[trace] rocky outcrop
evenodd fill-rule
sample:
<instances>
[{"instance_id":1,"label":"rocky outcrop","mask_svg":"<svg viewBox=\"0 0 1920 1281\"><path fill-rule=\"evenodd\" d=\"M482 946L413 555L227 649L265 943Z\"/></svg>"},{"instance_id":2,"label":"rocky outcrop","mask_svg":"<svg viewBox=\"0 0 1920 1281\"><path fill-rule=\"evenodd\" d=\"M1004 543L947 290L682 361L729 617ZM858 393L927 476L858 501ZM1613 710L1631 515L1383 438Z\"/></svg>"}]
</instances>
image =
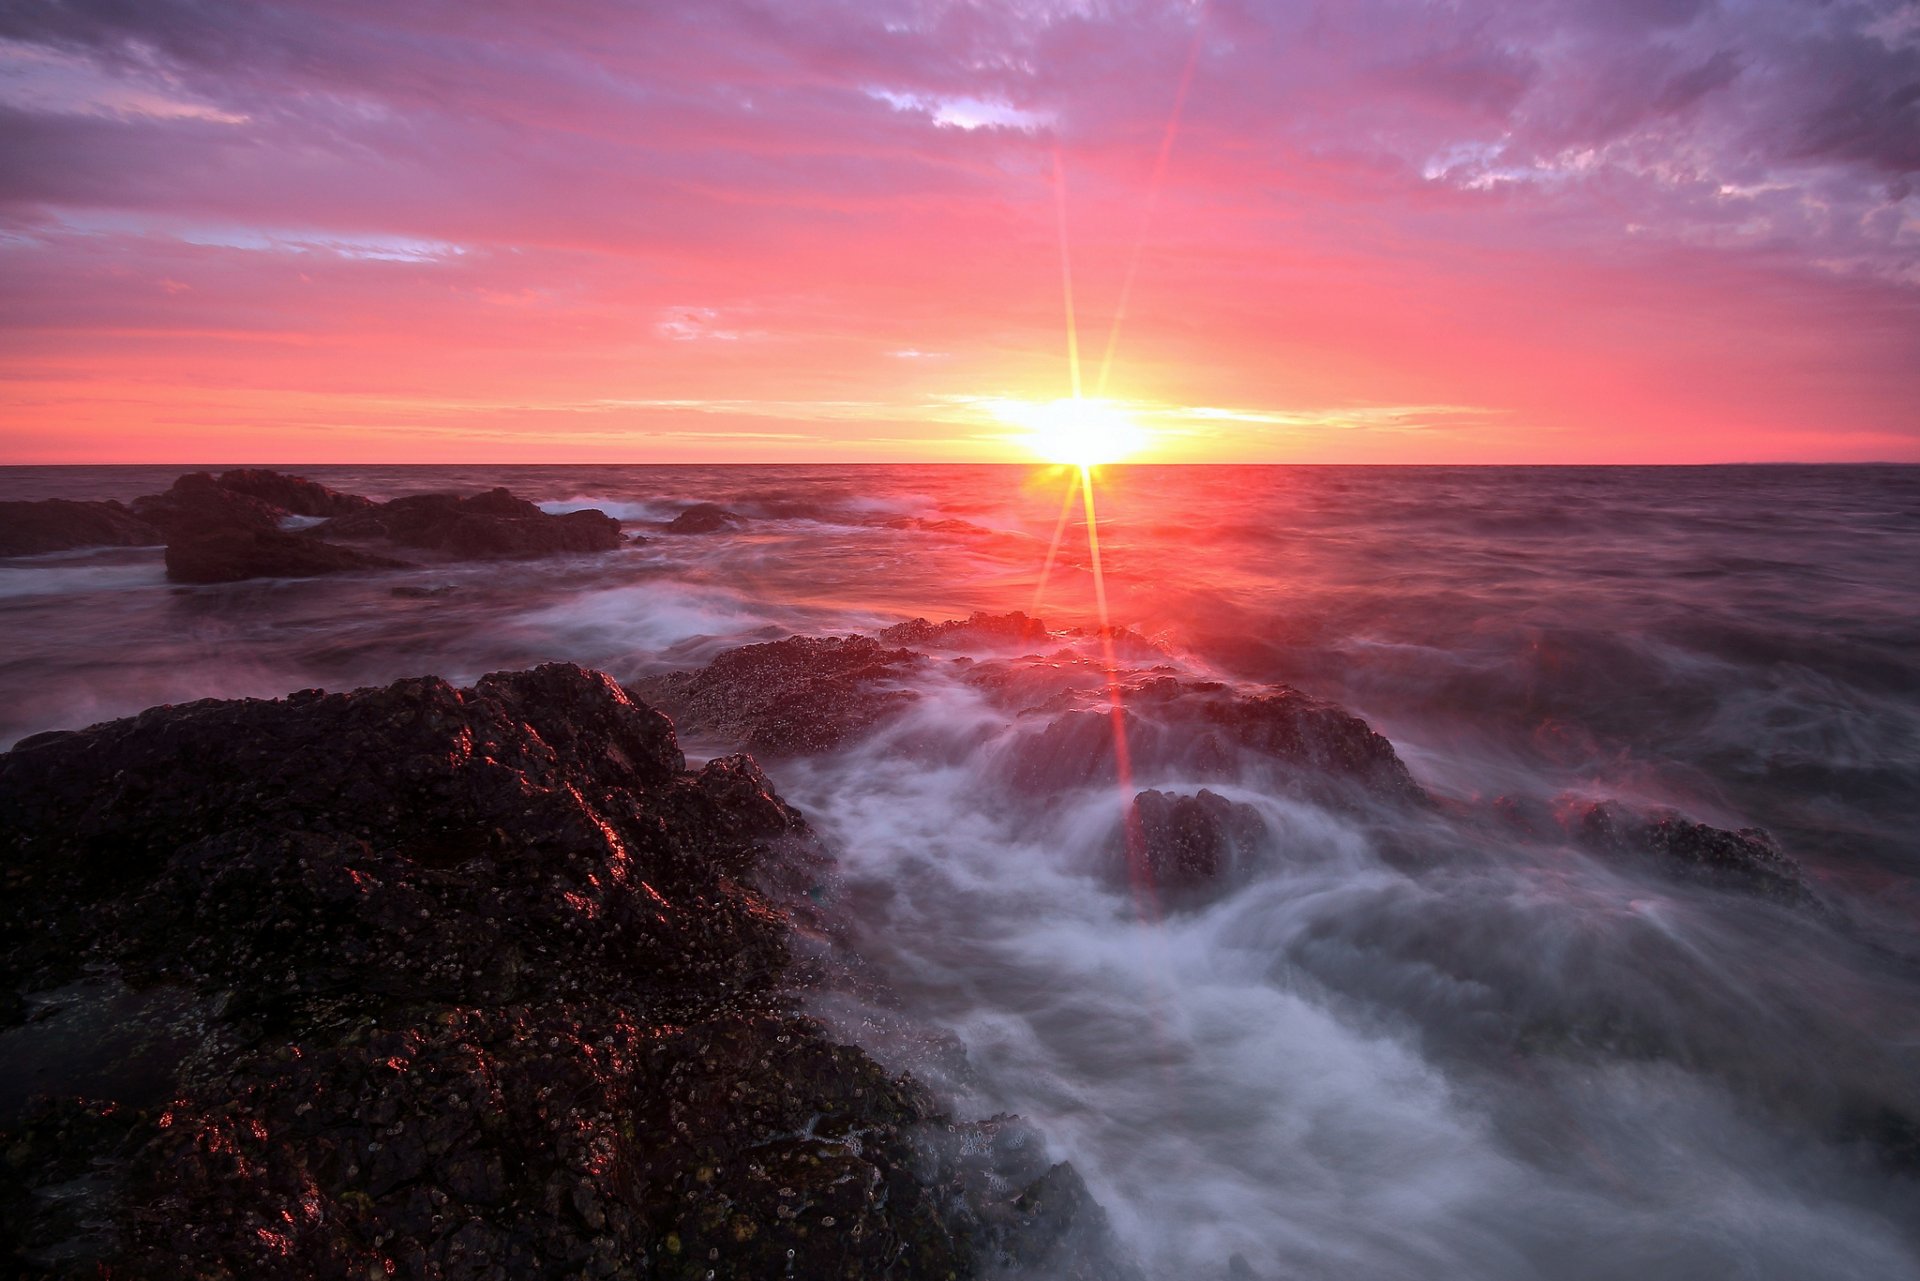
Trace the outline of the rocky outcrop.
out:
<instances>
[{"instance_id":1,"label":"rocky outcrop","mask_svg":"<svg viewBox=\"0 0 1920 1281\"><path fill-rule=\"evenodd\" d=\"M825 751L868 731L918 697L903 681L923 658L912 651L884 646L871 638L857 637L798 637L726 651L701 671L673 673L637 681L636 688L667 710L685 733L717 739L743 750L766 756L791 756Z\"/></svg>"},{"instance_id":2,"label":"rocky outcrop","mask_svg":"<svg viewBox=\"0 0 1920 1281\"><path fill-rule=\"evenodd\" d=\"M989 646L1041 646L1052 641L1052 634L1041 620L1029 617L1024 612L1016 611L1001 616L976 611L967 620L950 620L935 624L921 617L885 629L877 634L878 640L893 645L941 648L963 648Z\"/></svg>"},{"instance_id":3,"label":"rocky outcrop","mask_svg":"<svg viewBox=\"0 0 1920 1281\"><path fill-rule=\"evenodd\" d=\"M48 1088L30 1103L0 1095L0 1225L9 1275L366 1278L976 1276L1003 1261L1069 1277L1126 1276L1077 1177L1001 1122L950 1124L923 1092L791 1011L788 917L772 884L817 879L824 854L749 758L725 757L688 772L668 721L601 674L560 665L487 677L465 691L430 677L352 693L182 704L80 731L36 735L0 757L0 962L13 1002L0 1029L0 1065L42 1064Z\"/></svg>"},{"instance_id":4,"label":"rocky outcrop","mask_svg":"<svg viewBox=\"0 0 1920 1281\"><path fill-rule=\"evenodd\" d=\"M116 501L97 502L50 499L38 501L0 501L0 556L32 555L95 546L130 546L151 545L165 541L161 531Z\"/></svg>"},{"instance_id":5,"label":"rocky outcrop","mask_svg":"<svg viewBox=\"0 0 1920 1281\"><path fill-rule=\"evenodd\" d=\"M1755 893L1784 902L1805 904L1814 901L1801 869L1795 861L1780 850L1769 835L1756 827L1730 831L1698 823L1671 811L1640 815L1613 801L1574 806L1567 819L1568 830L1582 846L1609 857L1632 857L1648 860L1671 875Z\"/></svg>"},{"instance_id":6,"label":"rocky outcrop","mask_svg":"<svg viewBox=\"0 0 1920 1281\"><path fill-rule=\"evenodd\" d=\"M618 521L594 509L552 515L501 488L468 497L447 494L411 496L380 504L361 496L339 492L307 479L263 469L235 469L216 476L207 472L184 474L164 493L135 500L134 523L146 522L165 534L169 578L185 583L213 583L260 577L299 577L356 570L405 567L403 559L339 546L330 539L377 540L454 559L516 558L613 550L624 543ZM293 516L324 521L316 527L289 534L283 528Z\"/></svg>"},{"instance_id":7,"label":"rocky outcrop","mask_svg":"<svg viewBox=\"0 0 1920 1281\"><path fill-rule=\"evenodd\" d=\"M221 488L258 499L290 514L309 517L332 517L348 515L375 507L374 500L358 495L341 492L305 478L257 468L228 470L219 475L217 482Z\"/></svg>"},{"instance_id":8,"label":"rocky outcrop","mask_svg":"<svg viewBox=\"0 0 1920 1281\"><path fill-rule=\"evenodd\" d=\"M1003 752L1000 773L1016 795L1038 798L1078 787L1118 783L1109 676L1103 664L1068 653L1040 663L935 658L885 641L961 646L1048 635L1038 622L1018 613L937 624L914 620L869 637L797 637L724 651L705 668L641 678L635 689L670 713L685 733L766 756L805 755L829 750L870 732L917 699L915 671L937 660L1019 719L1043 722L1020 733ZM1221 684L1150 675L1118 691L1133 772L1143 778L1240 779L1248 770L1288 793L1348 808L1360 803L1425 804L1427 799L1387 740L1345 710L1281 685L1248 695Z\"/></svg>"},{"instance_id":9,"label":"rocky outcrop","mask_svg":"<svg viewBox=\"0 0 1920 1281\"><path fill-rule=\"evenodd\" d=\"M1151 890L1177 904L1208 898L1229 887L1234 875L1256 854L1266 834L1265 824L1253 806L1229 800L1206 788L1191 796L1153 790L1136 794L1119 843L1117 866L1131 884Z\"/></svg>"},{"instance_id":10,"label":"rocky outcrop","mask_svg":"<svg viewBox=\"0 0 1920 1281\"><path fill-rule=\"evenodd\" d=\"M218 528L248 528L270 531L277 530L290 513L273 503L249 493L224 486L211 472L198 472L181 475L167 491L133 500L133 512L141 519L163 530L170 542L176 535Z\"/></svg>"},{"instance_id":11,"label":"rocky outcrop","mask_svg":"<svg viewBox=\"0 0 1920 1281\"><path fill-rule=\"evenodd\" d=\"M552 515L500 487L478 495L427 494L402 497L351 515L336 518L314 529L314 535L330 539L383 540L404 548L436 551L458 559L522 558L567 553L589 553L613 550L624 543L617 520L595 509Z\"/></svg>"},{"instance_id":12,"label":"rocky outcrop","mask_svg":"<svg viewBox=\"0 0 1920 1281\"><path fill-rule=\"evenodd\" d=\"M172 581L191 584L225 583L250 579L310 577L334 573L408 567L404 562L297 534L240 526L179 529L169 540L165 554L166 573Z\"/></svg>"},{"instance_id":13,"label":"rocky outcrop","mask_svg":"<svg viewBox=\"0 0 1920 1281\"><path fill-rule=\"evenodd\" d=\"M1389 743L1363 720L1336 706L1281 685L1256 694L1243 694L1222 684L1156 677L1122 689L1119 706L1134 776L1175 776L1194 779L1233 779L1252 769L1266 776L1261 781L1293 794L1344 807L1360 801L1421 805L1427 799ZM1026 732L1007 753L1003 765L1007 780L1022 792L1045 794L1069 788L1118 782L1114 736L1115 717L1108 707L1084 707L1049 716L1039 729Z\"/></svg>"},{"instance_id":14,"label":"rocky outcrop","mask_svg":"<svg viewBox=\"0 0 1920 1281\"><path fill-rule=\"evenodd\" d=\"M745 523L745 517L712 503L699 503L685 509L664 526L665 532L675 534L702 534L718 532L735 528Z\"/></svg>"}]
</instances>

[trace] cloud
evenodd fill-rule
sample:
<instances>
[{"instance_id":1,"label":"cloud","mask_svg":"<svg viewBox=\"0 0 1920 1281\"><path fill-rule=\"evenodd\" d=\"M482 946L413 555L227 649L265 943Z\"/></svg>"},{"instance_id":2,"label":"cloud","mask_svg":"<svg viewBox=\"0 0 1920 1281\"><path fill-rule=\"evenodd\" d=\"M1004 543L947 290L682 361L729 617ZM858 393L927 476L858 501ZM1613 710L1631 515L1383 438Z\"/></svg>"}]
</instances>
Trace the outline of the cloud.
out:
<instances>
[{"instance_id":1,"label":"cloud","mask_svg":"<svg viewBox=\"0 0 1920 1281\"><path fill-rule=\"evenodd\" d=\"M1642 439L1652 448L1684 429L1728 442L1819 420L1849 442L1913 432L1920 250L1920 21L1911 2L1781 0L1338 0L729 0L639 7L610 0L488 0L420 7L362 0L19 0L0 9L0 390L107 443L110 419L155 436L205 389L244 384L300 395L546 404L610 400L911 405L946 394L1063 395L1065 354L1053 166L1059 156L1087 359L1098 359L1125 279L1135 287L1116 348L1115 392L1155 404L1241 405L1294 426L1333 405L1487 406L1484 441ZM1178 132L1167 129L1191 64Z\"/></svg>"}]
</instances>

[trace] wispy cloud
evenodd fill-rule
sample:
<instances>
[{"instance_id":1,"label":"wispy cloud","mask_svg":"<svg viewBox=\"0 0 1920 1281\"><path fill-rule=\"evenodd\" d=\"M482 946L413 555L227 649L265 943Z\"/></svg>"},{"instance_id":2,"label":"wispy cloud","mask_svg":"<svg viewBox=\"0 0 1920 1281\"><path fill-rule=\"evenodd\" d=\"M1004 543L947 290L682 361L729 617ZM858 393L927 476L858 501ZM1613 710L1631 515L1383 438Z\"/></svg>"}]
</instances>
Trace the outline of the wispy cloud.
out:
<instances>
[{"instance_id":1,"label":"wispy cloud","mask_svg":"<svg viewBox=\"0 0 1920 1281\"><path fill-rule=\"evenodd\" d=\"M1920 24L1910 0L1633 0L1195 3L1190 0L714 0L696 6L502 0L460 7L223 0L26 0L0 7L0 407L16 455L30 404L36 456L152 455L198 414L239 441L325 419L366 424L342 452L435 413L436 431L522 432L529 449L599 412L730 432L729 417L811 423L810 433L958 442L985 422L965 397L1052 398L1067 390L1057 192L1062 196L1084 349L1092 361L1130 279L1110 389L1196 455L1309 440L1365 458L1920 456ZM1175 132L1167 132L1188 58L1194 71ZM232 410L226 388L276 389Z\"/></svg>"}]
</instances>

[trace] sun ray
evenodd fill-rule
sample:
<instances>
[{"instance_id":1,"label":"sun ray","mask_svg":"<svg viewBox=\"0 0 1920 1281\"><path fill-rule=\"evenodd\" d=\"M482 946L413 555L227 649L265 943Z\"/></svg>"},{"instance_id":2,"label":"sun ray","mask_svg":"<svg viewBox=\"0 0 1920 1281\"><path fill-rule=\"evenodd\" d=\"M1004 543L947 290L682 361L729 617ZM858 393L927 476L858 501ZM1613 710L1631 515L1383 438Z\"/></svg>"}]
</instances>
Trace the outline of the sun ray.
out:
<instances>
[{"instance_id":1,"label":"sun ray","mask_svg":"<svg viewBox=\"0 0 1920 1281\"><path fill-rule=\"evenodd\" d=\"M1058 147L1053 151L1053 182L1060 253L1072 398L1076 403L1082 399L1082 380L1067 220L1064 171Z\"/></svg>"},{"instance_id":2,"label":"sun ray","mask_svg":"<svg viewBox=\"0 0 1920 1281\"><path fill-rule=\"evenodd\" d=\"M1124 704L1100 546L1091 468L1081 467L1079 487L1083 502L1102 655L1106 676L1117 783L1120 793L1129 874L1138 913L1143 923L1156 923L1160 917L1157 893L1147 860L1144 839L1133 797L1133 775Z\"/></svg>"},{"instance_id":3,"label":"sun ray","mask_svg":"<svg viewBox=\"0 0 1920 1281\"><path fill-rule=\"evenodd\" d=\"M1160 195L1190 88L1201 44L1202 26L1197 21L1170 114L1154 164L1140 227L1131 251L1115 311L1108 333L1095 388L1096 399L1105 396L1122 328L1128 313L1131 298L1143 253L1155 216Z\"/></svg>"},{"instance_id":4,"label":"sun ray","mask_svg":"<svg viewBox=\"0 0 1920 1281\"><path fill-rule=\"evenodd\" d=\"M1074 467L1068 487L1065 493L1029 611L1029 615L1036 618L1040 616L1041 604L1058 551L1077 496L1081 478L1080 470Z\"/></svg>"}]
</instances>

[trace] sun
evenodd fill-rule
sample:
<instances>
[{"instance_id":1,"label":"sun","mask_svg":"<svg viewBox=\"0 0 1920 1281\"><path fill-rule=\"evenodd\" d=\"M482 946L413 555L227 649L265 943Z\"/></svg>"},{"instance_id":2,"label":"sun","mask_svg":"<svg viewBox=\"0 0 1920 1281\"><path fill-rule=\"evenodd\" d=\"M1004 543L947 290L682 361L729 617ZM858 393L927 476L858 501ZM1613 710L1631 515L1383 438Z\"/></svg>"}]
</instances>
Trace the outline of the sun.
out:
<instances>
[{"instance_id":1,"label":"sun","mask_svg":"<svg viewBox=\"0 0 1920 1281\"><path fill-rule=\"evenodd\" d=\"M1121 406L1111 401L1080 398L1068 398L1047 402L1002 402L995 410L1003 419L1028 429L1022 443L1047 461L1088 468L1120 460L1146 447L1147 433Z\"/></svg>"}]
</instances>

